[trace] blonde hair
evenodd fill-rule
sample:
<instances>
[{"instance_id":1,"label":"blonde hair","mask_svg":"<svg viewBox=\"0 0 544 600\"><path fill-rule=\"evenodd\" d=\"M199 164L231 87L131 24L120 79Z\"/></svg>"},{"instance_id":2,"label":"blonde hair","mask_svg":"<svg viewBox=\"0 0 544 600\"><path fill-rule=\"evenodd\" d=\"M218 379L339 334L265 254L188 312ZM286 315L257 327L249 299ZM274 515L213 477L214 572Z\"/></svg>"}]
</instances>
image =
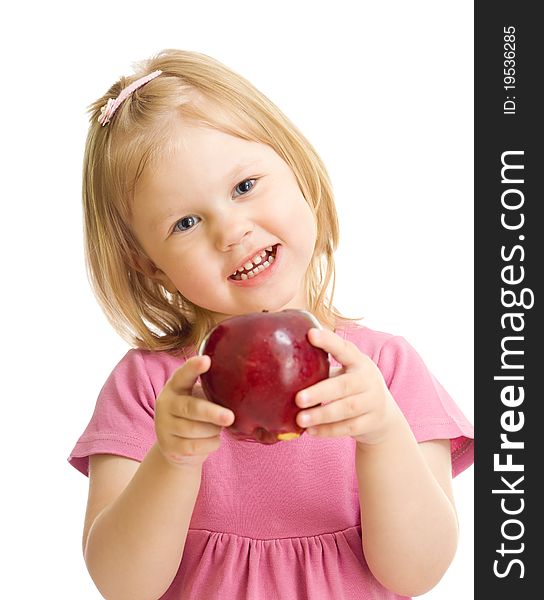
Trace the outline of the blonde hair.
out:
<instances>
[{"instance_id":1,"label":"blonde hair","mask_svg":"<svg viewBox=\"0 0 544 600\"><path fill-rule=\"evenodd\" d=\"M315 217L317 225L316 246L304 280L305 292L311 312L326 326L334 328L338 320L349 321L332 306L335 282L334 252L338 243L339 229L331 184L323 163L309 142L275 105L246 80L214 59L200 53L176 50L164 50L154 57L139 64L133 76L120 78L106 94L89 106L90 124L85 150L83 173L83 191L85 256L89 280L102 309L117 332L132 346L152 350L178 351L188 346L197 346L214 323L212 313L194 304L178 293L171 293L141 270L141 260L150 262L129 227L132 195L136 184L144 169L159 157L168 140L168 125L174 113L244 139L268 144L291 167L299 186ZM103 127L98 122L101 108L135 80L159 68L162 74L136 91L121 104L110 123Z\"/></svg>"}]
</instances>

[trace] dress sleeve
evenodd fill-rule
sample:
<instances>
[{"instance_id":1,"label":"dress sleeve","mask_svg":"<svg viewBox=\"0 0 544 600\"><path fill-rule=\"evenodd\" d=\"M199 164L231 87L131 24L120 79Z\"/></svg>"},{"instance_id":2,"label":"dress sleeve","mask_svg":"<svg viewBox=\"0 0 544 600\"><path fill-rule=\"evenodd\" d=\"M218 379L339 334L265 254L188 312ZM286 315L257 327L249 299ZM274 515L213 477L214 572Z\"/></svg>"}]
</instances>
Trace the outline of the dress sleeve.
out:
<instances>
[{"instance_id":1,"label":"dress sleeve","mask_svg":"<svg viewBox=\"0 0 544 600\"><path fill-rule=\"evenodd\" d=\"M474 460L474 429L460 409L442 386L430 372L417 352L404 338L396 336L386 341L379 354L378 365L391 392L408 422L418 442L436 439L449 439L451 445L452 473L454 477L472 464Z\"/></svg>"},{"instance_id":2,"label":"dress sleeve","mask_svg":"<svg viewBox=\"0 0 544 600\"><path fill-rule=\"evenodd\" d=\"M154 419L155 393L142 353L137 350L130 350L121 360L113 370L99 394L93 415L87 427L77 442L68 459L69 463L84 474L88 476L88 457L94 454L114 454L141 461L155 441Z\"/></svg>"}]
</instances>

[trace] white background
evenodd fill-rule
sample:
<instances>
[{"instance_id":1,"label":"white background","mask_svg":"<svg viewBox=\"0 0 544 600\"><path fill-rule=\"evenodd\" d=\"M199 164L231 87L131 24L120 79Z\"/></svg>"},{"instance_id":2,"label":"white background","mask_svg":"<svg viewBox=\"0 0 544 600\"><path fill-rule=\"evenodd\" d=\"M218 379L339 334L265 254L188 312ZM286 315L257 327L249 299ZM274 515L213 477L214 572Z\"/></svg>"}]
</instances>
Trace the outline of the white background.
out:
<instances>
[{"instance_id":1,"label":"white background","mask_svg":"<svg viewBox=\"0 0 544 600\"><path fill-rule=\"evenodd\" d=\"M100 599L84 567L80 544L88 481L67 464L66 458L87 423L103 381L128 348L107 323L87 285L83 260L80 197L82 152L87 125L86 106L105 91L120 75L130 73L132 63L168 47L205 52L242 74L270 97L302 130L325 161L335 188L342 235L337 257L338 279L336 304L346 315L363 316L368 326L407 337L467 415L473 421L473 7L472 2L394 1L390 2L244 1L185 3L159 0L80 3L52 1L2 9L2 211L3 406L1 543L3 548L1 597L66 600ZM460 523L460 547L450 570L425 599L473 599L473 466L453 481Z\"/></svg>"}]
</instances>

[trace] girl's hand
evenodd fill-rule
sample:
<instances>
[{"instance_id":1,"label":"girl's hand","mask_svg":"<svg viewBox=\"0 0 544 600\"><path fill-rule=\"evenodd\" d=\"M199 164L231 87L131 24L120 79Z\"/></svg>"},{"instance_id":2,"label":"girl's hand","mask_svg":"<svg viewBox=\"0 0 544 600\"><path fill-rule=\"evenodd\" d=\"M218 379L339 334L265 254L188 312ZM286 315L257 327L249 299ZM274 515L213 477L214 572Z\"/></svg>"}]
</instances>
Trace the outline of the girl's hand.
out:
<instances>
[{"instance_id":1,"label":"girl's hand","mask_svg":"<svg viewBox=\"0 0 544 600\"><path fill-rule=\"evenodd\" d=\"M231 425L234 420L234 412L207 400L202 391L201 385L196 383L199 376L210 368L211 360L208 355L192 357L173 373L157 398L155 410L155 427L158 445L167 461L175 465L198 465L203 463L210 454L220 447L220 435L222 427Z\"/></svg>"},{"instance_id":2,"label":"girl's hand","mask_svg":"<svg viewBox=\"0 0 544 600\"><path fill-rule=\"evenodd\" d=\"M330 377L297 393L295 400L300 408L316 407L300 411L297 416L298 425L307 429L308 434L323 437L334 437L351 436L360 444L376 444L385 440L393 425L402 414L390 393L377 366L351 342L343 339L332 331L313 328L308 331L308 338L311 344L328 352L343 366L339 368L331 368Z\"/></svg>"}]
</instances>

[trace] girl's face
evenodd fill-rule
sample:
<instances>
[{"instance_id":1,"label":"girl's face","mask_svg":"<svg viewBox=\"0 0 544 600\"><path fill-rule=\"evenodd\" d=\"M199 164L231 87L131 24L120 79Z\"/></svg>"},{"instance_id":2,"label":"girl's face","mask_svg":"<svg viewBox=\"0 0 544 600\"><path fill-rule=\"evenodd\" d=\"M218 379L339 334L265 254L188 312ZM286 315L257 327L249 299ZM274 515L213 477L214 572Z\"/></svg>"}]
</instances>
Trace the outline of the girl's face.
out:
<instances>
[{"instance_id":1,"label":"girl's face","mask_svg":"<svg viewBox=\"0 0 544 600\"><path fill-rule=\"evenodd\" d=\"M141 177L135 192L131 223L135 236L155 266L143 267L148 275L160 281L171 291L177 290L190 301L217 314L216 322L231 315L264 310L276 311L286 308L307 308L303 285L304 277L313 253L317 231L314 217L290 168L271 147L261 143L247 141L214 129L176 121L172 130L172 149Z\"/></svg>"}]
</instances>

